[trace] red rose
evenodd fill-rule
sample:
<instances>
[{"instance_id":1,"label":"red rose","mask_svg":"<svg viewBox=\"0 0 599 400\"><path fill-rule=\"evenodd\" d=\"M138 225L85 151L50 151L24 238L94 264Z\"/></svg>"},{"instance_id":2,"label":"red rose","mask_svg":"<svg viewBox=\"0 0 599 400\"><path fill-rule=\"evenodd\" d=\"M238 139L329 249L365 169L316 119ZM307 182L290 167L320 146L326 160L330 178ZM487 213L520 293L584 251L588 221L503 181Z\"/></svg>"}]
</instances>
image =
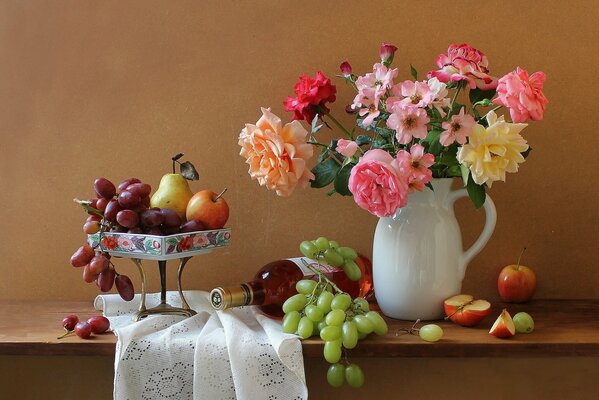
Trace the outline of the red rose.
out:
<instances>
[{"instance_id":1,"label":"red rose","mask_svg":"<svg viewBox=\"0 0 599 400\"><path fill-rule=\"evenodd\" d=\"M291 120L305 120L310 123L314 118L318 111L318 107L322 108L327 114L329 110L326 106L326 102L334 102L336 99L336 87L331 82L323 73L319 71L314 78L304 75L301 76L299 82L295 84L294 89L295 97L289 96L284 103L286 111L290 111L295 112Z\"/></svg>"}]
</instances>

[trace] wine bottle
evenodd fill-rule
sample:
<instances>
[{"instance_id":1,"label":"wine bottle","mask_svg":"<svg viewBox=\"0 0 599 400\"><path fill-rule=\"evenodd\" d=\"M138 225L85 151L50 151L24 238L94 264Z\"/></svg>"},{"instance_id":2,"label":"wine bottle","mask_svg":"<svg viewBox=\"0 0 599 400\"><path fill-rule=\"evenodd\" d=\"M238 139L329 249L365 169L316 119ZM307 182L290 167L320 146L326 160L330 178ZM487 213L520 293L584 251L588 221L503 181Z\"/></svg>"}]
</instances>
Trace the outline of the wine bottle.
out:
<instances>
[{"instance_id":1,"label":"wine bottle","mask_svg":"<svg viewBox=\"0 0 599 400\"><path fill-rule=\"evenodd\" d=\"M296 293L295 284L302 279L315 279L319 277L309 268L314 268L320 271L335 283L339 288L353 297L363 297L367 299L373 294L372 275L372 265L369 259L359 254L355 261L361 272L360 280L351 281L342 269L332 267L323 262L318 262L304 257L287 259L275 261L265 265L256 274L254 279L238 286L224 287L217 287L210 292L210 300L214 308L218 310L249 305L257 305L262 312L270 316L278 318L283 317L282 305L285 300Z\"/></svg>"}]
</instances>

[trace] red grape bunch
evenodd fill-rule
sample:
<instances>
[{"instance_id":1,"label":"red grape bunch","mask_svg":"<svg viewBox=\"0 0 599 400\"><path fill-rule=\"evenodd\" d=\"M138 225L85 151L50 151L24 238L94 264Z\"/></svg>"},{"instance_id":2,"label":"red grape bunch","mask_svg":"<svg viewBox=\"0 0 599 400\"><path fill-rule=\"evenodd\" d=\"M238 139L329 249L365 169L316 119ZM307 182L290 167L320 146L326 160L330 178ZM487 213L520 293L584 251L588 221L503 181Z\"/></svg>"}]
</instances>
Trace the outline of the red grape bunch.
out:
<instances>
[{"instance_id":1,"label":"red grape bunch","mask_svg":"<svg viewBox=\"0 0 599 400\"><path fill-rule=\"evenodd\" d=\"M65 331L65 333L56 339L61 339L73 333L83 339L86 339L90 337L92 333L97 334L101 334L107 331L110 327L110 322L105 316L94 316L85 321L80 321L77 315L72 314L65 317L62 321L62 325Z\"/></svg>"}]
</instances>

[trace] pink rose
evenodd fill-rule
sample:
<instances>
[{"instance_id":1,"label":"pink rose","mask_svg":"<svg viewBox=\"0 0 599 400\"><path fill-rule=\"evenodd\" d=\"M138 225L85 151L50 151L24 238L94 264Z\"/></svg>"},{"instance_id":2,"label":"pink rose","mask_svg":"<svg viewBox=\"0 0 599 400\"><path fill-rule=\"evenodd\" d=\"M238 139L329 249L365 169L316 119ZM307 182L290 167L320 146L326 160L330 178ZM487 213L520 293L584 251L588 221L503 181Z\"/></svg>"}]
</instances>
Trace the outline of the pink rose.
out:
<instances>
[{"instance_id":1,"label":"pink rose","mask_svg":"<svg viewBox=\"0 0 599 400\"><path fill-rule=\"evenodd\" d=\"M384 65L388 66L392 63L394 56L394 55L398 48L392 44L382 43L379 53L381 61Z\"/></svg>"},{"instance_id":2,"label":"pink rose","mask_svg":"<svg viewBox=\"0 0 599 400\"><path fill-rule=\"evenodd\" d=\"M542 90L546 75L542 72L536 72L529 76L528 71L519 67L514 71L499 79L497 89L497 96L492 102L509 108L511 118L514 123L521 123L525 122L529 119L536 120L542 120L544 111L548 103L548 101Z\"/></svg>"},{"instance_id":3,"label":"pink rose","mask_svg":"<svg viewBox=\"0 0 599 400\"><path fill-rule=\"evenodd\" d=\"M341 74L345 77L350 77L352 74L352 68L348 61L345 61L341 63L340 68Z\"/></svg>"},{"instance_id":4,"label":"pink rose","mask_svg":"<svg viewBox=\"0 0 599 400\"><path fill-rule=\"evenodd\" d=\"M271 190L275 190L278 195L284 197L290 196L296 186L306 187L309 182L314 176L307 166L307 160L313 156L313 147L306 142L308 133L297 120L283 126L280 118L275 115L268 109L262 108L262 116L255 125L249 124L241 131L238 143L241 147L240 155L245 158L248 165L251 178L258 180L261 186L265 186Z\"/></svg>"},{"instance_id":5,"label":"pink rose","mask_svg":"<svg viewBox=\"0 0 599 400\"><path fill-rule=\"evenodd\" d=\"M467 44L451 44L448 49L447 54L441 54L437 59L437 64L440 69L436 71L430 71L427 78L437 77L441 82L446 83L452 81L458 81L465 80L470 88L479 88L485 90L494 89L497 85L497 79L488 74L488 61L486 57L483 53Z\"/></svg>"},{"instance_id":6,"label":"pink rose","mask_svg":"<svg viewBox=\"0 0 599 400\"><path fill-rule=\"evenodd\" d=\"M344 156L348 158L351 157L357 152L358 148L358 144L354 141L344 139L340 139L337 141L337 145L335 150Z\"/></svg>"},{"instance_id":7,"label":"pink rose","mask_svg":"<svg viewBox=\"0 0 599 400\"><path fill-rule=\"evenodd\" d=\"M379 217L387 217L392 215L400 208L407 204L408 194L408 187L406 177L402 175L396 166L396 162L390 154L380 149L374 149L366 152L357 165L352 168L349 180L349 189L352 193L355 201L360 207Z\"/></svg>"}]
</instances>

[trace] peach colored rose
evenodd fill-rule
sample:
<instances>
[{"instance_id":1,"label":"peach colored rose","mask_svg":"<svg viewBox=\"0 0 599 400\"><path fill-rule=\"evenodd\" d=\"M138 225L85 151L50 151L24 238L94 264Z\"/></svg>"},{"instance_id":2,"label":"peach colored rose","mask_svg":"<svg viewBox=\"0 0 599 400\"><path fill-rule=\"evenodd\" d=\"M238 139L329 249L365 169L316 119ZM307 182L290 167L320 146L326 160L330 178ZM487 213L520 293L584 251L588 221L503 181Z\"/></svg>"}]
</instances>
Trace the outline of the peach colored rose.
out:
<instances>
[{"instance_id":1,"label":"peach colored rose","mask_svg":"<svg viewBox=\"0 0 599 400\"><path fill-rule=\"evenodd\" d=\"M407 204L409 190L406 176L398 168L397 161L388 152L378 149L374 149L366 152L357 165L352 168L348 185L356 203L362 208L379 217L385 217L393 215L399 209Z\"/></svg>"},{"instance_id":2,"label":"peach colored rose","mask_svg":"<svg viewBox=\"0 0 599 400\"><path fill-rule=\"evenodd\" d=\"M306 164L313 154L313 147L306 142L307 132L297 120L283 126L280 118L273 114L270 109L262 108L262 116L255 125L249 124L241 131L238 143L241 147L240 155L245 158L248 165L251 178L258 180L259 184L275 191L280 196L287 197L293 192L296 186L306 187L308 182L315 177L308 168Z\"/></svg>"}]
</instances>

